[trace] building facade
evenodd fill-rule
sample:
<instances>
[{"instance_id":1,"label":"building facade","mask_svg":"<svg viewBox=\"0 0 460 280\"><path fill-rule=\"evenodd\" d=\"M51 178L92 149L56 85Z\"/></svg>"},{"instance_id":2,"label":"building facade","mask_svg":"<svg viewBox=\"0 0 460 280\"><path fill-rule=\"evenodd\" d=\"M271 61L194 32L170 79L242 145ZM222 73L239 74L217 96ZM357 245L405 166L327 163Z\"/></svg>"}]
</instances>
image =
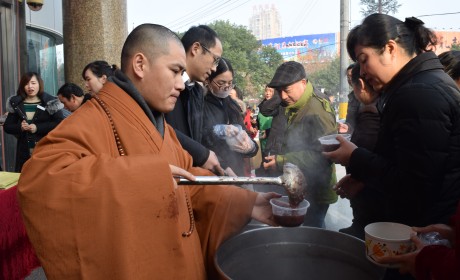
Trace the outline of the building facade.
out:
<instances>
[{"instance_id":1,"label":"building facade","mask_svg":"<svg viewBox=\"0 0 460 280\"><path fill-rule=\"evenodd\" d=\"M253 7L253 14L250 18L249 23L249 29L255 37L259 40L270 38L274 38L282 36L282 28L280 16L276 8L273 4L271 5L259 5Z\"/></svg>"},{"instance_id":2,"label":"building facade","mask_svg":"<svg viewBox=\"0 0 460 280\"><path fill-rule=\"evenodd\" d=\"M55 96L58 89L65 81L84 85L80 74L85 65L94 60L104 60L110 63L119 65L121 49L127 35L126 12L127 8L126 0L99 1L85 0L0 0L0 35L1 53L0 60L0 115L5 114L5 103L8 98L16 93L20 78L23 73L30 71L38 72L44 81L45 92ZM0 162L3 170L10 171L14 170L16 143L15 137L4 133L0 129ZM110 28L100 28L106 26Z\"/></svg>"}]
</instances>

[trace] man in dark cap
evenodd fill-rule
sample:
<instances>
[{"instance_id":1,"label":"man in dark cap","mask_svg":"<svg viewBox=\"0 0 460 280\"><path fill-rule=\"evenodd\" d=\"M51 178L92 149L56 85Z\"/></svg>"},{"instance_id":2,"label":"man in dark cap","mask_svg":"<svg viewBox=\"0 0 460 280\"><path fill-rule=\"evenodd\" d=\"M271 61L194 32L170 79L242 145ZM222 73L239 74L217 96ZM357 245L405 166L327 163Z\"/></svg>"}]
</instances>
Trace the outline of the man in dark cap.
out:
<instances>
[{"instance_id":1,"label":"man in dark cap","mask_svg":"<svg viewBox=\"0 0 460 280\"><path fill-rule=\"evenodd\" d=\"M274 88L281 98L287 120L287 128L281 154L267 156L264 165L264 169L282 170L284 163L289 162L298 166L305 176L307 183L307 189L306 198L311 204L304 221L305 226L324 227L324 219L330 204L337 202L337 196L331 187L336 184L335 165L323 156L318 138L324 135L336 133L336 124L334 112L326 96L318 90L314 89L312 85L307 79L304 67L298 62L290 61L284 63L277 68L273 78L268 86Z\"/></svg>"}]
</instances>

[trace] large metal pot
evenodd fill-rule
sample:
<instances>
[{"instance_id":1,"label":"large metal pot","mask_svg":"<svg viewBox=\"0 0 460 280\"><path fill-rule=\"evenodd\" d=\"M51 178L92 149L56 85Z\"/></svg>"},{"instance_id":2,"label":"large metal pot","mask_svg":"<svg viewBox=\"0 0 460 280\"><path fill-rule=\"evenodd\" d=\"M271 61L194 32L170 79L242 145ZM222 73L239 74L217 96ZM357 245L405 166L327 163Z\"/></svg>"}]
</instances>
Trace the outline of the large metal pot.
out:
<instances>
[{"instance_id":1,"label":"large metal pot","mask_svg":"<svg viewBox=\"0 0 460 280\"><path fill-rule=\"evenodd\" d=\"M329 280L333 279L348 280L382 279L384 273L384 269L373 264L365 258L365 246L363 241L348 235L333 231L323 229L306 227L289 228L273 227L263 227L263 228L246 231L230 239L221 245L215 257L215 263L220 273L227 278L236 280L255 279L288 279Z\"/></svg>"}]
</instances>

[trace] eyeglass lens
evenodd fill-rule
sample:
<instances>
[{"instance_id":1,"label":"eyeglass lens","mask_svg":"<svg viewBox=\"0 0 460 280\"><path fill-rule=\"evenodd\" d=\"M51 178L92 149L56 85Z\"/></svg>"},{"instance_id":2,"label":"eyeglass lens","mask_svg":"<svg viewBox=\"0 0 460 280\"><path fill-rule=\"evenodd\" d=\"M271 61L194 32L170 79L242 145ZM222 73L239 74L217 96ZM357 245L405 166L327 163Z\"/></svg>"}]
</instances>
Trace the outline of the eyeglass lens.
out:
<instances>
[{"instance_id":1,"label":"eyeglass lens","mask_svg":"<svg viewBox=\"0 0 460 280\"><path fill-rule=\"evenodd\" d=\"M216 55L208 49L205 45L201 44L201 45L203 48L205 50L211 54L213 56L214 62L213 61L214 66L217 66L219 64L221 57L220 57Z\"/></svg>"},{"instance_id":2,"label":"eyeglass lens","mask_svg":"<svg viewBox=\"0 0 460 280\"><path fill-rule=\"evenodd\" d=\"M224 89L222 90L233 89L234 87L234 86L233 82L224 82L220 84L221 83L217 83L214 79L212 82L221 90Z\"/></svg>"}]
</instances>

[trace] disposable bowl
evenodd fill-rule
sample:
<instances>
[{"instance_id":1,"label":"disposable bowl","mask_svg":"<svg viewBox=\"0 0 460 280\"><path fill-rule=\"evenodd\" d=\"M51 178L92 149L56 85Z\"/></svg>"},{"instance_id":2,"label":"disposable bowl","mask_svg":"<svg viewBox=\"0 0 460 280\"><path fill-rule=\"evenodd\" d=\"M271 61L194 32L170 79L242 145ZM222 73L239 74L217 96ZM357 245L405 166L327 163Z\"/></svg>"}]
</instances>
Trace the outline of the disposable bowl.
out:
<instances>
[{"instance_id":1,"label":"disposable bowl","mask_svg":"<svg viewBox=\"0 0 460 280\"><path fill-rule=\"evenodd\" d=\"M270 200L275 221L281 226L286 227L294 227L299 226L303 223L305 215L310 204L305 198L297 207L293 208L290 206L288 196L284 196L280 198L274 198Z\"/></svg>"},{"instance_id":2,"label":"disposable bowl","mask_svg":"<svg viewBox=\"0 0 460 280\"><path fill-rule=\"evenodd\" d=\"M365 237L366 257L372 262L377 265L385 267L398 267L398 264L381 264L376 261L376 257L391 256L404 254L412 251L416 248L410 238L412 231L411 227L403 224L388 222L378 222L370 224L365 227Z\"/></svg>"},{"instance_id":3,"label":"disposable bowl","mask_svg":"<svg viewBox=\"0 0 460 280\"><path fill-rule=\"evenodd\" d=\"M349 140L351 139L351 135L349 134L329 134L331 135L326 135L319 138L318 139L321 144L322 148L324 152L329 152L334 151L340 147L340 142L335 138L339 135L343 137L347 140Z\"/></svg>"}]
</instances>

